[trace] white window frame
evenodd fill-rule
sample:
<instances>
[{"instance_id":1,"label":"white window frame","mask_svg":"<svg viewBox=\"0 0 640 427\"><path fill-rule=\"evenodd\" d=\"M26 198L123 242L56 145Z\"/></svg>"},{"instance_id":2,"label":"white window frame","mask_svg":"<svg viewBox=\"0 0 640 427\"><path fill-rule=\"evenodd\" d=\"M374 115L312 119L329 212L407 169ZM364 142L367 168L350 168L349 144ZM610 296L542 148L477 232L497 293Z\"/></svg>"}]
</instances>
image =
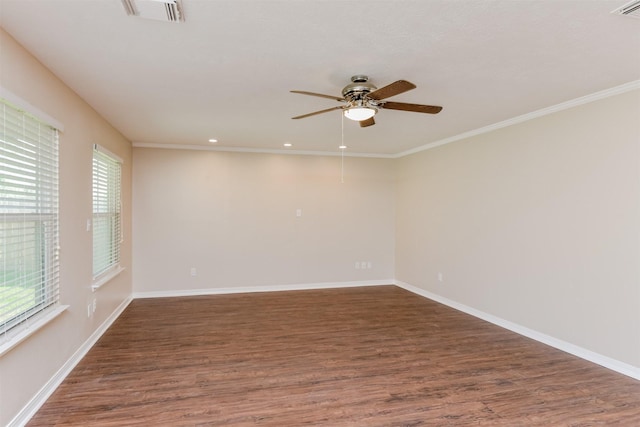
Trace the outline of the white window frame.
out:
<instances>
[{"instance_id":1,"label":"white window frame","mask_svg":"<svg viewBox=\"0 0 640 427\"><path fill-rule=\"evenodd\" d=\"M104 285L123 270L120 263L121 247L123 240L122 217L122 192L121 179L123 162L121 158L98 144L94 144L92 167L93 217L92 223L93 237L93 276L92 287L94 291Z\"/></svg>"},{"instance_id":2,"label":"white window frame","mask_svg":"<svg viewBox=\"0 0 640 427\"><path fill-rule=\"evenodd\" d=\"M62 129L62 125L3 88L0 88L0 219L2 225L0 231L0 297L0 356L5 353L64 311L68 306L59 305L59 244L58 131Z\"/></svg>"}]
</instances>

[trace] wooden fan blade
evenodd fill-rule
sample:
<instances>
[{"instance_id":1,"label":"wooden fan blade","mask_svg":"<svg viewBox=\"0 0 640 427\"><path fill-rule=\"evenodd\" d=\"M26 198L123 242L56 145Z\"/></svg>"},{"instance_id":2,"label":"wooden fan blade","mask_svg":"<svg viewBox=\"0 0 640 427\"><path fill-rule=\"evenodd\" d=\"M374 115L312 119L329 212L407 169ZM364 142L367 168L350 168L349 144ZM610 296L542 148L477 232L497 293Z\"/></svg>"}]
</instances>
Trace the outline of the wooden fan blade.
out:
<instances>
[{"instance_id":1,"label":"wooden fan blade","mask_svg":"<svg viewBox=\"0 0 640 427\"><path fill-rule=\"evenodd\" d=\"M417 88L414 84L405 80L399 80L395 82L374 91L368 94L367 97L376 100L380 100L388 98L399 94Z\"/></svg>"},{"instance_id":2,"label":"wooden fan blade","mask_svg":"<svg viewBox=\"0 0 640 427\"><path fill-rule=\"evenodd\" d=\"M306 91L302 91L292 90L291 93L294 93L307 95L332 99L338 101L345 101L345 99L341 97L329 95L320 94Z\"/></svg>"},{"instance_id":3,"label":"wooden fan blade","mask_svg":"<svg viewBox=\"0 0 640 427\"><path fill-rule=\"evenodd\" d=\"M294 117L291 118L294 119L299 119L304 118L315 115L320 114L331 111L344 108L341 106L337 106L331 108L314 112L298 116Z\"/></svg>"},{"instance_id":4,"label":"wooden fan blade","mask_svg":"<svg viewBox=\"0 0 640 427\"><path fill-rule=\"evenodd\" d=\"M370 126L375 125L375 121L373 117L370 118L365 120L359 121L360 127L366 127Z\"/></svg>"},{"instance_id":5,"label":"wooden fan blade","mask_svg":"<svg viewBox=\"0 0 640 427\"><path fill-rule=\"evenodd\" d=\"M422 113L435 114L439 113L442 109L442 107L438 106L425 105L394 102L388 101L381 105L380 106L381 108L388 109L407 111L418 112Z\"/></svg>"}]
</instances>

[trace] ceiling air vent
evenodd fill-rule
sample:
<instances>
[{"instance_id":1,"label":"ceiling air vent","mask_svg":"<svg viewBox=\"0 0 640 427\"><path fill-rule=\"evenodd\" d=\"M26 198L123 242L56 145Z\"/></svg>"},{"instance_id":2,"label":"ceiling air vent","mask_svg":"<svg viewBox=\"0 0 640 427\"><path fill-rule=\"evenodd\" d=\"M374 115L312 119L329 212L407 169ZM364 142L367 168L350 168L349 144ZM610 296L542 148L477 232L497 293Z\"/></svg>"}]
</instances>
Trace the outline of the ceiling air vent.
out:
<instances>
[{"instance_id":1,"label":"ceiling air vent","mask_svg":"<svg viewBox=\"0 0 640 427\"><path fill-rule=\"evenodd\" d=\"M182 5L180 0L121 0L127 14L137 16L141 18L169 22L183 22L184 20Z\"/></svg>"},{"instance_id":2,"label":"ceiling air vent","mask_svg":"<svg viewBox=\"0 0 640 427\"><path fill-rule=\"evenodd\" d=\"M632 17L640 19L640 0L635 0L618 8L610 13L626 16Z\"/></svg>"}]
</instances>

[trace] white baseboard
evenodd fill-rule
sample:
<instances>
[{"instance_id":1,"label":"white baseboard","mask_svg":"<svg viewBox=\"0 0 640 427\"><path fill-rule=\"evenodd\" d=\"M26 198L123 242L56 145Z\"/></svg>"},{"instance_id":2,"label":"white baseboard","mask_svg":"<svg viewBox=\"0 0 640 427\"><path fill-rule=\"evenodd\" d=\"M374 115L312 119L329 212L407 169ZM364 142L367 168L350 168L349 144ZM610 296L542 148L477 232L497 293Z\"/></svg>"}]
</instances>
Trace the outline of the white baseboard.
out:
<instances>
[{"instance_id":1,"label":"white baseboard","mask_svg":"<svg viewBox=\"0 0 640 427\"><path fill-rule=\"evenodd\" d=\"M416 294L445 305L509 330L578 357L640 381L640 368L597 353L553 337L500 318L465 305L401 281L393 281L397 286Z\"/></svg>"},{"instance_id":2,"label":"white baseboard","mask_svg":"<svg viewBox=\"0 0 640 427\"><path fill-rule=\"evenodd\" d=\"M35 414L57 388L99 339L126 308L132 300L130 296L120 304L114 311L93 333L52 377L9 423L6 427L20 427L25 425Z\"/></svg>"},{"instance_id":3,"label":"white baseboard","mask_svg":"<svg viewBox=\"0 0 640 427\"><path fill-rule=\"evenodd\" d=\"M133 292L133 299L146 298L179 297L188 296L228 294L285 291L306 290L340 288L387 285L395 285L396 281L393 279L385 279L383 280L372 280L362 281L340 282L313 283L301 284L279 285L272 285L245 287L204 288L200 289L176 290L139 292Z\"/></svg>"}]
</instances>

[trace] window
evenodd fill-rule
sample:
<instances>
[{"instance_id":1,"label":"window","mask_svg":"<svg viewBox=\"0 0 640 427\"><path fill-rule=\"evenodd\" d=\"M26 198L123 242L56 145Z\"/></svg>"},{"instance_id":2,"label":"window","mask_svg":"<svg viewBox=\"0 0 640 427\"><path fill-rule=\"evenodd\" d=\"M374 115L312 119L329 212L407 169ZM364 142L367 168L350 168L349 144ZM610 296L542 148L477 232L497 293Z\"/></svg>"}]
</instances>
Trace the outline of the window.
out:
<instances>
[{"instance_id":1,"label":"window","mask_svg":"<svg viewBox=\"0 0 640 427\"><path fill-rule=\"evenodd\" d=\"M0 343L5 342L10 332L28 327L28 321L36 314L58 303L59 273L58 246L59 238L58 213L58 130L0 98L0 274L2 281L0 285Z\"/></svg>"},{"instance_id":2,"label":"window","mask_svg":"<svg viewBox=\"0 0 640 427\"><path fill-rule=\"evenodd\" d=\"M100 146L95 145L93 156L93 271L94 289L102 285L121 270L120 265L120 246L122 239L121 216L121 160L116 156Z\"/></svg>"}]
</instances>

